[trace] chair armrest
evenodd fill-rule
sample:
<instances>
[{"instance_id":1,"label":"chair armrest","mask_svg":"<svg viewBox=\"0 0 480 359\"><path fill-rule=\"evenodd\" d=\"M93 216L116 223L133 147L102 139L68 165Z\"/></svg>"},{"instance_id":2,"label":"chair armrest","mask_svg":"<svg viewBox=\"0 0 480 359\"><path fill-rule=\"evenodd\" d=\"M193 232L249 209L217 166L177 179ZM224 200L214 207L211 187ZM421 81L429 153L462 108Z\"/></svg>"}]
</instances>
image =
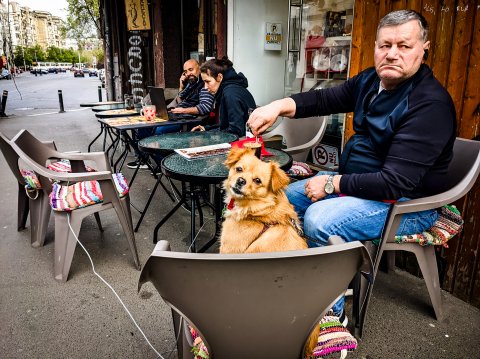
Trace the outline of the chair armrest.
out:
<instances>
[{"instance_id":1,"label":"chair armrest","mask_svg":"<svg viewBox=\"0 0 480 359\"><path fill-rule=\"evenodd\" d=\"M106 154L103 152L90 152L86 153L80 152L65 152L63 153L57 152L56 155L60 159L66 159L70 161L94 161L97 166L97 170L102 171L112 171L110 166Z\"/></svg>"},{"instance_id":2,"label":"chair armrest","mask_svg":"<svg viewBox=\"0 0 480 359\"><path fill-rule=\"evenodd\" d=\"M346 243L344 239L341 237L337 235L330 235L328 239L328 244L331 245L335 245L342 244Z\"/></svg>"},{"instance_id":3,"label":"chair armrest","mask_svg":"<svg viewBox=\"0 0 480 359\"><path fill-rule=\"evenodd\" d=\"M171 251L171 248L169 242L165 240L161 240L157 242L152 253L152 255L153 255L159 252L167 251Z\"/></svg>"}]
</instances>

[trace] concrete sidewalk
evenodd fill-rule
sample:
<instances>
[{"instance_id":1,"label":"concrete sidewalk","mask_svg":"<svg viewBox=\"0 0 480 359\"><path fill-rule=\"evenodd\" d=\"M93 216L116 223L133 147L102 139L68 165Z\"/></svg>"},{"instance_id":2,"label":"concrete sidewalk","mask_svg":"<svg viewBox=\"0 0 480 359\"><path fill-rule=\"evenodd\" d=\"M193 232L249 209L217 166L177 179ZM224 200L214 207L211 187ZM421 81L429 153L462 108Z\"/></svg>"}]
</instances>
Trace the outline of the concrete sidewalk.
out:
<instances>
[{"instance_id":1,"label":"concrete sidewalk","mask_svg":"<svg viewBox=\"0 0 480 359\"><path fill-rule=\"evenodd\" d=\"M52 217L44 248L30 247L30 229L17 233L17 184L2 155L0 161L0 185L3 190L0 203L0 358L157 358L112 292L93 274L89 260L81 248L77 246L68 281L64 284L55 282L53 275L54 226ZM447 293L443 294L446 317L441 324L434 319L424 281L401 271L387 274L379 273L368 312L364 336L357 351L348 356L352 358L480 358L480 311ZM93 217L85 219L79 237L91 256L97 270L116 290L154 347L166 358L175 346L170 311L151 284L146 285L137 293L139 273L134 267L127 241L112 209L101 213L104 232L99 232ZM24 127L42 140L53 139L61 151L79 150L86 151L88 144L100 130L92 111L88 110L28 116L23 113L11 113L8 118L0 118L0 131L11 137ZM173 207L173 203L159 188L136 237L140 260L143 265L153 249L152 234L156 222ZM186 251L189 241L189 213L181 208L159 231L160 238L170 241L174 250ZM131 198L134 205L143 206L155 182L149 171L141 171L131 189ZM207 213L208 220L199 239L208 238L214 229L212 215ZM134 226L140 215L132 208ZM133 171L126 168L122 171L129 179ZM214 295L214 293L192 293L192 295ZM94 150L100 150L100 140L94 146ZM175 352L169 358L177 357Z\"/></svg>"}]
</instances>

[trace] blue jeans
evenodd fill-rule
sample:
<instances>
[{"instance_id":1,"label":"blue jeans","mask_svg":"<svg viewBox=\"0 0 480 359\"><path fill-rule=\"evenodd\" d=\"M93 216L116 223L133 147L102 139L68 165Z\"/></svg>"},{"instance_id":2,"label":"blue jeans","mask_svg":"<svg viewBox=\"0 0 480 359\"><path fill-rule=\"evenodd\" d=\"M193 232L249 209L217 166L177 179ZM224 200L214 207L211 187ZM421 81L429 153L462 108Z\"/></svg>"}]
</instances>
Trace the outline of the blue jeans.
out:
<instances>
[{"instance_id":1,"label":"blue jeans","mask_svg":"<svg viewBox=\"0 0 480 359\"><path fill-rule=\"evenodd\" d=\"M308 179L291 183L286 190L287 197L294 207L302 222L305 236L309 247L315 247L327 245L329 236L337 235L347 242L359 240L361 241L379 239L383 230L391 203L368 200L350 196L338 196L338 194L329 195L316 202L312 202L304 193L304 187ZM405 214L397 231L397 235L420 233L431 227L438 217L437 210L429 210L420 212ZM332 308L337 315L342 312L344 304L344 296ZM329 174L333 172L321 172L316 175ZM398 201L409 200L404 198Z\"/></svg>"}]
</instances>

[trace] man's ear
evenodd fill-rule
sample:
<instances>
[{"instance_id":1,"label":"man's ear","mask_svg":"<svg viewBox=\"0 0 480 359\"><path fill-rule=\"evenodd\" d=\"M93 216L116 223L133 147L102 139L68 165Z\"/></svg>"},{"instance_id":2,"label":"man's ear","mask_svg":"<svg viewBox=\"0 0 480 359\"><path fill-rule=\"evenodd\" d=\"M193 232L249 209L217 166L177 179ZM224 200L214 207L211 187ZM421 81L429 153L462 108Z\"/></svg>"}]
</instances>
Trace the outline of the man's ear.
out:
<instances>
[{"instance_id":1,"label":"man's ear","mask_svg":"<svg viewBox=\"0 0 480 359\"><path fill-rule=\"evenodd\" d=\"M430 41L427 41L424 45L424 47L423 45L424 51L423 59L425 62L428 58L429 53Z\"/></svg>"},{"instance_id":2,"label":"man's ear","mask_svg":"<svg viewBox=\"0 0 480 359\"><path fill-rule=\"evenodd\" d=\"M218 82L221 82L223 79L223 74L221 73L219 73L216 78L217 83Z\"/></svg>"}]
</instances>

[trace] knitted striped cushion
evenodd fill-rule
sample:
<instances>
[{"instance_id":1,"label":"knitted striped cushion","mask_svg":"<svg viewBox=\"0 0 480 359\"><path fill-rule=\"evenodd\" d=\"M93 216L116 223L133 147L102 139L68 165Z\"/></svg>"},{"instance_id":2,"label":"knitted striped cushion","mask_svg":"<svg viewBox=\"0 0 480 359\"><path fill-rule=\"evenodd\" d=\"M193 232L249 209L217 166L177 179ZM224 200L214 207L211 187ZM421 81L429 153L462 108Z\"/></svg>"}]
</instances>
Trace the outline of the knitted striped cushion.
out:
<instances>
[{"instance_id":1,"label":"knitted striped cushion","mask_svg":"<svg viewBox=\"0 0 480 359\"><path fill-rule=\"evenodd\" d=\"M25 187L30 190L40 189L42 188L38 178L34 171L33 171L26 169L20 169L21 174L26 184Z\"/></svg>"},{"instance_id":2,"label":"knitted striped cushion","mask_svg":"<svg viewBox=\"0 0 480 359\"><path fill-rule=\"evenodd\" d=\"M423 246L430 245L441 245L448 249L447 242L457 234L462 228L464 222L457 208L453 205L446 205L440 208L440 213L438 218L431 228L421 233L410 235L396 236L394 240L398 243L417 243Z\"/></svg>"},{"instance_id":3,"label":"knitted striped cushion","mask_svg":"<svg viewBox=\"0 0 480 359\"><path fill-rule=\"evenodd\" d=\"M47 167L51 170L55 171L56 172L71 172L71 164L69 160L67 159L60 159L62 160L56 162L50 163ZM85 165L85 169L89 172L93 172L96 170L91 167Z\"/></svg>"},{"instance_id":4,"label":"knitted striped cushion","mask_svg":"<svg viewBox=\"0 0 480 359\"><path fill-rule=\"evenodd\" d=\"M320 320L320 332L317 345L313 351L313 358L323 358L331 354L340 352L343 359L346 355L347 351L354 351L357 347L357 341L350 333L340 322L338 316L328 315L328 314Z\"/></svg>"},{"instance_id":5,"label":"knitted striped cushion","mask_svg":"<svg viewBox=\"0 0 480 359\"><path fill-rule=\"evenodd\" d=\"M103 196L101 192L100 186L98 181L94 180L95 181L88 181L80 182L67 186L63 186L57 183L53 184L50 196L50 204L53 210L58 211L71 211L76 209L103 202ZM116 189L120 197L125 196L128 192L128 185L124 176L120 173L116 173L112 175Z\"/></svg>"}]
</instances>

